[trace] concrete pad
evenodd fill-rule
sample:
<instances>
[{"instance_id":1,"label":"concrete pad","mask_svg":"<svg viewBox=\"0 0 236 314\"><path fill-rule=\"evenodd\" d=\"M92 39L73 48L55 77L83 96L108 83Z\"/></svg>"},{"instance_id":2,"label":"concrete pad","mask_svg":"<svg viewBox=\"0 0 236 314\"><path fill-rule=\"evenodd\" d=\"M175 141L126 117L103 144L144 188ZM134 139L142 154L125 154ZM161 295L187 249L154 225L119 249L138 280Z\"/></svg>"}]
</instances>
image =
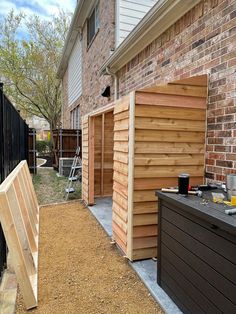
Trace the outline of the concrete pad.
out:
<instances>
[{"instance_id":1,"label":"concrete pad","mask_svg":"<svg viewBox=\"0 0 236 314\"><path fill-rule=\"evenodd\" d=\"M112 198L110 197L106 197L102 198L96 198L95 201L96 204L92 206L87 206L98 221L102 226L106 232L109 236L110 238L112 235Z\"/></svg>"},{"instance_id":2,"label":"concrete pad","mask_svg":"<svg viewBox=\"0 0 236 314\"><path fill-rule=\"evenodd\" d=\"M166 313L171 314L178 314L182 313L176 305L164 291L157 283L157 261L152 261L154 260L150 259L147 260L131 262L130 263L131 267L135 270L138 275L150 292L151 294L154 298L160 305Z\"/></svg>"},{"instance_id":3,"label":"concrete pad","mask_svg":"<svg viewBox=\"0 0 236 314\"><path fill-rule=\"evenodd\" d=\"M157 263L151 259L146 260L133 262L129 262L131 266L135 271L150 292L150 293L154 298L160 305L167 314L178 314L182 313L176 305L158 284L156 279L157 273ZM96 204L92 206L87 206L91 212L102 226L110 238L112 235L112 197L106 197L104 198L96 198L95 200Z\"/></svg>"}]
</instances>

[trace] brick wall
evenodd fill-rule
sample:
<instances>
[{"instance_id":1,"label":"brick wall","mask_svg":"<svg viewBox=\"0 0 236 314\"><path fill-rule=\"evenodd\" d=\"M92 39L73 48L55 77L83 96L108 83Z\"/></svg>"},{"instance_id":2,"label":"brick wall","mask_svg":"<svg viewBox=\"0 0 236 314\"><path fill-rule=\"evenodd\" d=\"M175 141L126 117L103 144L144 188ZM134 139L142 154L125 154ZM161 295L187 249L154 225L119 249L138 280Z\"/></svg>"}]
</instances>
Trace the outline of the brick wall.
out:
<instances>
[{"instance_id":1,"label":"brick wall","mask_svg":"<svg viewBox=\"0 0 236 314\"><path fill-rule=\"evenodd\" d=\"M207 129L206 166L206 178L221 181L225 181L225 175L229 173L236 173L236 0L206 0L201 2L173 25L164 33L136 56L118 72L119 82L119 95L125 95L130 91L138 88L155 84L159 84L192 76L204 74L209 74L209 86L208 109L207 113L208 121Z\"/></svg>"},{"instance_id":2,"label":"brick wall","mask_svg":"<svg viewBox=\"0 0 236 314\"><path fill-rule=\"evenodd\" d=\"M100 0L99 5L100 28L89 48L87 46L87 23L85 23L82 33L83 37L82 45L83 53L82 85L83 95L70 106L68 106L68 96L67 92L68 88L68 76L67 72L64 74L63 81L64 109L63 107L63 128L70 128L70 113L76 106L81 105L81 115L84 115L113 101L113 79L109 76L99 76L99 70L104 62L109 57L111 49L114 49L115 41L115 0ZM111 85L111 98L107 98L101 97L101 94L106 85Z\"/></svg>"}]
</instances>

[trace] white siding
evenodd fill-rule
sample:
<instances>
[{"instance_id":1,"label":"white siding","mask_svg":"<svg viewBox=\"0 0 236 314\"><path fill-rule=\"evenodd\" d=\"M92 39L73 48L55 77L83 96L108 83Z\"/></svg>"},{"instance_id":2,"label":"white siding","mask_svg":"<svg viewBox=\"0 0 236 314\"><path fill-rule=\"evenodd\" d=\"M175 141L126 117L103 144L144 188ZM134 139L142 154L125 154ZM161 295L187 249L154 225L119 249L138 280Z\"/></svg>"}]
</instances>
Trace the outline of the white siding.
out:
<instances>
[{"instance_id":1,"label":"white siding","mask_svg":"<svg viewBox=\"0 0 236 314\"><path fill-rule=\"evenodd\" d=\"M128 35L139 22L145 15L154 5L155 3L159 1L160 0L116 0L116 47L120 45L120 44Z\"/></svg>"},{"instance_id":2,"label":"white siding","mask_svg":"<svg viewBox=\"0 0 236 314\"><path fill-rule=\"evenodd\" d=\"M78 36L71 53L68 64L68 104L70 105L80 97L82 93L82 43L80 40L79 36Z\"/></svg>"}]
</instances>

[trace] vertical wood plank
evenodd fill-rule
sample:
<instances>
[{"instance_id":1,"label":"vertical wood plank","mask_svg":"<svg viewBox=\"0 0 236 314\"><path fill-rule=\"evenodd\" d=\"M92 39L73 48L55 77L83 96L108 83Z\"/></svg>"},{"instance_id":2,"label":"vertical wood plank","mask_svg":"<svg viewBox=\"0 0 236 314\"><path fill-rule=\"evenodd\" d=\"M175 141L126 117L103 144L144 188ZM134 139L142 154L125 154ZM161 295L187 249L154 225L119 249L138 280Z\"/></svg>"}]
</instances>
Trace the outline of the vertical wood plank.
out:
<instances>
[{"instance_id":1,"label":"vertical wood plank","mask_svg":"<svg viewBox=\"0 0 236 314\"><path fill-rule=\"evenodd\" d=\"M88 156L89 160L88 162L89 166L88 173L89 176L88 181L89 181L88 186L89 191L88 200L88 204L90 205L94 204L94 121L95 117L90 117L88 122L89 122L89 135L88 152Z\"/></svg>"},{"instance_id":2,"label":"vertical wood plank","mask_svg":"<svg viewBox=\"0 0 236 314\"><path fill-rule=\"evenodd\" d=\"M36 266L34 263L32 252L30 247L30 243L22 215L22 214L16 191L13 184L9 187L9 188L6 194L7 196L7 200L9 208L10 211L13 218L14 224L18 237L20 243L22 248L25 262L28 273L30 275L34 274L36 271Z\"/></svg>"},{"instance_id":3,"label":"vertical wood plank","mask_svg":"<svg viewBox=\"0 0 236 314\"><path fill-rule=\"evenodd\" d=\"M100 183L101 185L101 195L103 198L104 194L104 145L105 137L104 133L105 119L105 114L102 114L102 118L101 133L101 179Z\"/></svg>"},{"instance_id":4,"label":"vertical wood plank","mask_svg":"<svg viewBox=\"0 0 236 314\"><path fill-rule=\"evenodd\" d=\"M4 233L9 250L12 257L12 263L19 283L20 289L24 299L27 309L29 309L37 306L37 295L34 290L31 283L30 277L28 272L24 254L17 232L13 217L11 211L9 202L6 194L0 192L0 209L1 223Z\"/></svg>"},{"instance_id":5,"label":"vertical wood plank","mask_svg":"<svg viewBox=\"0 0 236 314\"><path fill-rule=\"evenodd\" d=\"M21 210L22 216L27 234L29 241L30 247L32 252L36 252L38 248L36 239L34 233L32 225L26 205L23 194L21 186L18 177L16 177L14 183L14 187L18 200Z\"/></svg>"},{"instance_id":6,"label":"vertical wood plank","mask_svg":"<svg viewBox=\"0 0 236 314\"><path fill-rule=\"evenodd\" d=\"M40 213L39 212L39 207L36 194L34 189L31 175L29 169L27 165L27 162L26 162L23 168L26 176L27 178L27 180L29 188L30 193L36 214Z\"/></svg>"},{"instance_id":7,"label":"vertical wood plank","mask_svg":"<svg viewBox=\"0 0 236 314\"><path fill-rule=\"evenodd\" d=\"M134 152L135 130L135 92L131 92L130 95L130 101L129 122L129 141L128 146L129 144L128 161L128 183L129 181L128 188L128 223L127 228L128 226L127 235L127 256L132 262L133 256L133 204L134 182Z\"/></svg>"},{"instance_id":8,"label":"vertical wood plank","mask_svg":"<svg viewBox=\"0 0 236 314\"><path fill-rule=\"evenodd\" d=\"M20 184L23 195L24 201L25 202L29 217L32 228L35 237L36 236L38 235L38 229L36 225L38 222L35 215L33 213L31 207L32 206L29 199L29 194L27 190L27 185L26 187L25 180L23 175L24 174L20 172L18 175L18 179Z\"/></svg>"}]
</instances>

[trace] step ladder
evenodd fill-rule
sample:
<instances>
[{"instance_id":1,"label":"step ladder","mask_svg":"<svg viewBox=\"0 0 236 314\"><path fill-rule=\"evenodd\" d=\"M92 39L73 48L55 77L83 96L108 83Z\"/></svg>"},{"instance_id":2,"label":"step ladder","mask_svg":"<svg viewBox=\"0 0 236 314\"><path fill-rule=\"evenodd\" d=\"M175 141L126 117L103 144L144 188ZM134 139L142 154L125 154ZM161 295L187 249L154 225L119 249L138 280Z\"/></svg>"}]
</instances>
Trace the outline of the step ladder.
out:
<instances>
[{"instance_id":1,"label":"step ladder","mask_svg":"<svg viewBox=\"0 0 236 314\"><path fill-rule=\"evenodd\" d=\"M79 155L80 151L80 147L79 146L76 150L75 156L74 156L71 168L68 179L67 185L65 189L65 199L68 200L68 197L70 193L74 193L76 184L78 181L81 182L82 174L82 163L81 159Z\"/></svg>"}]
</instances>

